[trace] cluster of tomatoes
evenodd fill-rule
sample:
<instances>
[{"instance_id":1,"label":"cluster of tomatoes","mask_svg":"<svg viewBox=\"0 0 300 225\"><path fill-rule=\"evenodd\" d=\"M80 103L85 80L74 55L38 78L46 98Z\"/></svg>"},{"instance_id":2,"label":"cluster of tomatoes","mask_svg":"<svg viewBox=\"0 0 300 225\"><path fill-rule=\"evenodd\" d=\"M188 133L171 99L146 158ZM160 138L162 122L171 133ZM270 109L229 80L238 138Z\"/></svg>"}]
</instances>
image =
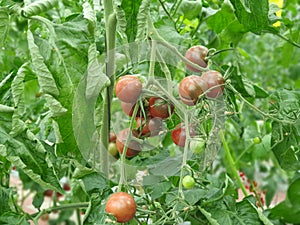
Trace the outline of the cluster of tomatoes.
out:
<instances>
[{"instance_id":1,"label":"cluster of tomatoes","mask_svg":"<svg viewBox=\"0 0 300 225\"><path fill-rule=\"evenodd\" d=\"M140 139L146 137L152 137L158 135L164 128L164 121L172 115L175 108L170 100L162 96L154 96L146 97L142 96L143 89L143 85L138 76L132 75L126 75L119 78L116 84L115 89L116 95L121 102L121 106L125 114L131 117L135 116L136 125L134 129L126 128L122 130L116 135L110 141L115 143L116 148L121 155L125 149L127 159L137 155L142 151L142 147ZM204 72L192 64L195 64L203 68L208 66L206 58L208 54L208 50L205 46L194 46L186 51L185 58L192 63L185 62L186 68L192 72L197 73L197 75L189 75L180 81L178 92L181 100L185 105L190 106L196 105L200 98L205 96L209 99L213 99L222 95L224 90L224 78L219 72L212 70L208 70ZM113 214L116 218L118 222L127 222L134 217L136 210L136 205L132 196L124 192L116 192L109 197L106 206L107 213ZM172 139L175 144L182 147L185 145L186 137L186 128L183 123L179 123L172 131ZM183 186L186 188L192 188L195 184L195 180L188 175L183 178ZM197 131L190 125L189 132L191 137L195 136ZM202 73L201 77L198 73Z\"/></svg>"}]
</instances>

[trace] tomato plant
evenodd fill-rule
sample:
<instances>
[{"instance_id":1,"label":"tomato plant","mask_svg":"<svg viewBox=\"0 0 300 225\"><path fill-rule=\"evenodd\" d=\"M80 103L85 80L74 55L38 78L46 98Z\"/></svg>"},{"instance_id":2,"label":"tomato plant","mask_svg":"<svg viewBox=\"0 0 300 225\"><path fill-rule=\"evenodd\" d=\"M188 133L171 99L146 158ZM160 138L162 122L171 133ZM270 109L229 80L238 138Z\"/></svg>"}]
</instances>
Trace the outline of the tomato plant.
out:
<instances>
[{"instance_id":1,"label":"tomato plant","mask_svg":"<svg viewBox=\"0 0 300 225\"><path fill-rule=\"evenodd\" d=\"M106 212L111 214L115 216L118 222L122 223L130 221L134 216L136 212L136 204L132 196L128 194L125 192L117 192L109 196L109 197L106 204Z\"/></svg>"},{"instance_id":2,"label":"tomato plant","mask_svg":"<svg viewBox=\"0 0 300 225\"><path fill-rule=\"evenodd\" d=\"M300 43L300 3L295 0L253 0L249 1L235 0L222 1L214 0L194 1L190 0L158 1L92 0L80 1L62 0L0 0L0 203L0 224L40 225L46 220L51 224L72 224L85 225L122 223L131 224L234 224L257 224L270 225L299 224L300 114ZM119 197L111 204L107 204L115 192L128 197L131 208ZM116 207L107 209L107 205Z\"/></svg>"}]
</instances>

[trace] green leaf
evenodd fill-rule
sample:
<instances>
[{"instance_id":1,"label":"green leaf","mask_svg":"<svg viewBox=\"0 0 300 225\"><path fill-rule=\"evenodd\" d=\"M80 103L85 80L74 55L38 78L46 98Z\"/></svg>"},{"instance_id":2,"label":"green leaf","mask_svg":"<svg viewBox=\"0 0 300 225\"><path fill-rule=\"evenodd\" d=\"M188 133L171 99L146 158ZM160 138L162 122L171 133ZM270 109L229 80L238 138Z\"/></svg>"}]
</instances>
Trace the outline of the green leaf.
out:
<instances>
[{"instance_id":1,"label":"green leaf","mask_svg":"<svg viewBox=\"0 0 300 225\"><path fill-rule=\"evenodd\" d=\"M127 1L122 1L121 7L125 13L127 23L126 26L126 33L128 41L128 42L132 42L137 39L139 40L144 37L142 33L142 28L144 30L146 26L145 25L140 25L140 23L145 23L146 21L145 19L148 13L147 13L149 9L150 5L150 1L146 0L147 1L137 0L125 0ZM144 11L142 13L140 7L144 6L142 5L147 5L148 7L149 8L143 7ZM122 26L125 25L123 20Z\"/></svg>"},{"instance_id":2,"label":"green leaf","mask_svg":"<svg viewBox=\"0 0 300 225\"><path fill-rule=\"evenodd\" d=\"M198 208L203 215L204 215L211 225L222 225L218 223L218 221L213 218L212 214L208 212L203 208L199 206L198 207Z\"/></svg>"},{"instance_id":3,"label":"green leaf","mask_svg":"<svg viewBox=\"0 0 300 225\"><path fill-rule=\"evenodd\" d=\"M94 98L98 97L99 93L107 86L109 85L109 79L103 71L105 67L105 66L100 64L97 58L98 55L96 47L96 44L92 44L91 46L90 44L88 55L89 59L88 66L87 76L86 95L87 99Z\"/></svg>"},{"instance_id":4,"label":"green leaf","mask_svg":"<svg viewBox=\"0 0 300 225\"><path fill-rule=\"evenodd\" d=\"M198 17L200 15L202 8L202 3L199 1L187 0L183 0L181 3L179 8L178 11L179 12L186 18L190 20L191 20Z\"/></svg>"},{"instance_id":5,"label":"green leaf","mask_svg":"<svg viewBox=\"0 0 300 225\"><path fill-rule=\"evenodd\" d=\"M8 8L0 7L0 45L1 47L4 43L6 39L9 27L9 12Z\"/></svg>"},{"instance_id":6,"label":"green leaf","mask_svg":"<svg viewBox=\"0 0 300 225\"><path fill-rule=\"evenodd\" d=\"M283 222L286 223L299 224L300 222L300 216L299 218L300 212L300 208L288 203L287 201L284 201L280 203L273 208L271 210L269 217L271 219L279 219Z\"/></svg>"},{"instance_id":7,"label":"green leaf","mask_svg":"<svg viewBox=\"0 0 300 225\"><path fill-rule=\"evenodd\" d=\"M271 140L272 150L281 167L286 170L290 171L294 171L300 168L300 165L297 154L297 146L299 146L300 138L300 136L298 132L296 127L292 125L284 125L277 122L273 122L272 125L272 135Z\"/></svg>"},{"instance_id":8,"label":"green leaf","mask_svg":"<svg viewBox=\"0 0 300 225\"><path fill-rule=\"evenodd\" d=\"M300 208L300 178L298 178L298 179L292 182L289 187L287 193L287 198L292 205L297 208Z\"/></svg>"},{"instance_id":9,"label":"green leaf","mask_svg":"<svg viewBox=\"0 0 300 225\"><path fill-rule=\"evenodd\" d=\"M58 178L51 162L47 161L46 156L46 150L38 139L29 130L21 135L14 139L4 132L0 130L1 137L5 136L7 140L7 146L0 145L0 155L8 159L12 164L21 169L33 180L38 183L45 188L54 190L58 192L63 192L59 182Z\"/></svg>"},{"instance_id":10,"label":"green leaf","mask_svg":"<svg viewBox=\"0 0 300 225\"><path fill-rule=\"evenodd\" d=\"M180 157L173 157L169 156L160 162L156 164L153 168L149 168L150 173L154 175L167 176L172 176L176 174L180 171L182 160L182 158Z\"/></svg>"},{"instance_id":11,"label":"green leaf","mask_svg":"<svg viewBox=\"0 0 300 225\"><path fill-rule=\"evenodd\" d=\"M13 194L11 189L5 189L4 187L0 186L0 203L1 201L0 208L0 215L1 215L6 212L13 210L13 204L14 204L12 200L13 200L12 195ZM4 147L0 145L0 149Z\"/></svg>"},{"instance_id":12,"label":"green leaf","mask_svg":"<svg viewBox=\"0 0 300 225\"><path fill-rule=\"evenodd\" d=\"M51 112L51 116L54 117L58 117L64 115L67 111L68 110L64 108L59 101L54 98L53 96L46 94L44 96L46 100L48 106Z\"/></svg>"},{"instance_id":13,"label":"green leaf","mask_svg":"<svg viewBox=\"0 0 300 225\"><path fill-rule=\"evenodd\" d=\"M87 175L81 178L84 184L86 192L90 192L94 191L98 192L103 190L107 188L108 188L108 183L106 179L101 175L95 172L92 173Z\"/></svg>"},{"instance_id":14,"label":"green leaf","mask_svg":"<svg viewBox=\"0 0 300 225\"><path fill-rule=\"evenodd\" d=\"M275 32L276 30L270 26L269 17L268 19L269 11L269 4L268 0L254 0L248 1L234 0L230 0L235 10L235 14L240 23L242 24L247 31L250 31L256 34L261 34L263 31L268 30ZM244 2L245 4L242 3Z\"/></svg>"},{"instance_id":15,"label":"green leaf","mask_svg":"<svg viewBox=\"0 0 300 225\"><path fill-rule=\"evenodd\" d=\"M140 1L133 1L136 2L141 2L138 13L134 19L134 20L137 19L137 29L136 34L135 41L144 41L146 37L146 33L148 25L148 15L150 11L150 0L143 0L142 2ZM129 42L133 39L128 38ZM125 2L124 0L123 2Z\"/></svg>"},{"instance_id":16,"label":"green leaf","mask_svg":"<svg viewBox=\"0 0 300 225\"><path fill-rule=\"evenodd\" d=\"M0 221L1 225L29 225L30 223L26 220L26 216L25 214L21 214L12 212L8 212L3 214L0 216Z\"/></svg>"},{"instance_id":17,"label":"green leaf","mask_svg":"<svg viewBox=\"0 0 300 225\"><path fill-rule=\"evenodd\" d=\"M47 67L44 62L44 60L39 51L39 50L38 46L34 43L34 38L32 32L28 29L27 34L28 46L29 48L32 61L33 70L37 75L39 83L43 92L52 95L57 96L59 95L59 91L56 85L56 83L51 73Z\"/></svg>"},{"instance_id":18,"label":"green leaf","mask_svg":"<svg viewBox=\"0 0 300 225\"><path fill-rule=\"evenodd\" d=\"M207 192L206 190L200 189L193 189L189 190L184 190L184 195L185 199L189 205L194 205L201 199L202 199L206 198Z\"/></svg>"}]
</instances>

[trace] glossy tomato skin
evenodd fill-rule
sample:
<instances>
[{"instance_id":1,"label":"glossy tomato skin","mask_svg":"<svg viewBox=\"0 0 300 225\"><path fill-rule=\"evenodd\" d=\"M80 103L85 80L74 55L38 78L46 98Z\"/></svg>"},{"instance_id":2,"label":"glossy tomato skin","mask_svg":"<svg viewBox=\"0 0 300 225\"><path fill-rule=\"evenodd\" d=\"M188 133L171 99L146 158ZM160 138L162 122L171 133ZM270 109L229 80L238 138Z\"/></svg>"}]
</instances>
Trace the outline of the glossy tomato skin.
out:
<instances>
[{"instance_id":1,"label":"glossy tomato skin","mask_svg":"<svg viewBox=\"0 0 300 225\"><path fill-rule=\"evenodd\" d=\"M162 130L163 122L161 118L157 117L152 118L150 117L147 118L147 122L145 118L140 118L140 117L136 119L137 123L137 128L140 128L142 125L142 129L141 131L142 135L148 136L152 137L158 135L161 130Z\"/></svg>"},{"instance_id":2,"label":"glossy tomato skin","mask_svg":"<svg viewBox=\"0 0 300 225\"><path fill-rule=\"evenodd\" d=\"M193 46L186 51L185 58L186 58L195 64L196 64L204 68L208 67L207 66L207 62L205 59L208 53L208 49L204 46L198 45L197 46ZM186 64L187 69L193 72L202 72L202 70L199 70L190 65L186 63L185 66Z\"/></svg>"},{"instance_id":3,"label":"glossy tomato skin","mask_svg":"<svg viewBox=\"0 0 300 225\"><path fill-rule=\"evenodd\" d=\"M206 83L202 78L202 77L195 75L191 75L182 79L179 85L179 94L181 99L183 103L190 106L195 105L197 101L199 96L205 92L208 88Z\"/></svg>"},{"instance_id":4,"label":"glossy tomato skin","mask_svg":"<svg viewBox=\"0 0 300 225\"><path fill-rule=\"evenodd\" d=\"M106 212L111 214L114 215L119 223L124 223L130 221L134 216L136 212L136 205L135 201L132 196L125 192L117 192L109 196L106 205Z\"/></svg>"},{"instance_id":5,"label":"glossy tomato skin","mask_svg":"<svg viewBox=\"0 0 300 225\"><path fill-rule=\"evenodd\" d=\"M121 101L129 103L135 103L139 97L142 91L142 83L136 76L132 75L127 75L120 77L116 84L115 90L116 94L116 95Z\"/></svg>"},{"instance_id":6,"label":"glossy tomato skin","mask_svg":"<svg viewBox=\"0 0 300 225\"><path fill-rule=\"evenodd\" d=\"M129 128L125 128L118 133L117 136L116 142L117 148L120 154L124 153L123 152L124 146L129 136L130 129ZM126 152L126 157L128 157L128 158L136 156L141 150L141 146L138 142L134 140L130 140L128 143L127 149ZM138 137L138 133L136 130L132 130L132 137Z\"/></svg>"},{"instance_id":7,"label":"glossy tomato skin","mask_svg":"<svg viewBox=\"0 0 300 225\"><path fill-rule=\"evenodd\" d=\"M171 136L174 143L179 146L184 147L186 139L186 129L183 123L179 124L173 129ZM191 127L189 128L190 136L191 137L195 136L195 130Z\"/></svg>"},{"instance_id":8,"label":"glossy tomato skin","mask_svg":"<svg viewBox=\"0 0 300 225\"><path fill-rule=\"evenodd\" d=\"M225 82L223 76L218 72L213 70L209 70L202 74L202 79L206 82L208 89L212 89L206 93L206 97L209 98L216 98L222 95L224 90L224 84Z\"/></svg>"},{"instance_id":9,"label":"glossy tomato skin","mask_svg":"<svg viewBox=\"0 0 300 225\"><path fill-rule=\"evenodd\" d=\"M174 106L171 104L167 103L164 99L157 97L151 97L149 100L149 112L152 117L158 117L163 119L167 118L172 114L174 110Z\"/></svg>"}]
</instances>

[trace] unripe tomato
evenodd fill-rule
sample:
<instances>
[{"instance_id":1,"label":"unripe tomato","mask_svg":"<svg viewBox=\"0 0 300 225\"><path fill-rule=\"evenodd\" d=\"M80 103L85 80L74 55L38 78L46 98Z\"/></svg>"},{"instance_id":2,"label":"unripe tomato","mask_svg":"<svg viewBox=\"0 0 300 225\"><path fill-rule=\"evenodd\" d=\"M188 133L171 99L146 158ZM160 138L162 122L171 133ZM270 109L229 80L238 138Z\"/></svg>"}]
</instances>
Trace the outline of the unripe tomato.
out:
<instances>
[{"instance_id":1,"label":"unripe tomato","mask_svg":"<svg viewBox=\"0 0 300 225\"><path fill-rule=\"evenodd\" d=\"M118 150L117 146L115 142L110 142L108 145L108 151L112 156L116 156L118 152Z\"/></svg>"},{"instance_id":2,"label":"unripe tomato","mask_svg":"<svg viewBox=\"0 0 300 225\"><path fill-rule=\"evenodd\" d=\"M116 84L115 91L116 91L116 95L121 101L129 103L135 103L139 97L142 91L142 84L141 82L136 76L132 75L128 75L120 77Z\"/></svg>"},{"instance_id":3,"label":"unripe tomato","mask_svg":"<svg viewBox=\"0 0 300 225\"><path fill-rule=\"evenodd\" d=\"M191 142L189 144L190 149L193 153L198 154L199 154L205 150L205 144L204 140L191 140Z\"/></svg>"},{"instance_id":4,"label":"unripe tomato","mask_svg":"<svg viewBox=\"0 0 300 225\"><path fill-rule=\"evenodd\" d=\"M209 70L202 74L202 79L206 82L208 89L213 88L207 92L206 95L207 98L216 98L222 95L224 90L224 79L222 75L218 72L213 70Z\"/></svg>"},{"instance_id":5,"label":"unripe tomato","mask_svg":"<svg viewBox=\"0 0 300 225\"><path fill-rule=\"evenodd\" d=\"M118 133L116 142L117 148L120 154L124 153L123 152L124 146L129 136L129 132L130 132L129 128L125 128ZM133 140L129 140L128 143L126 154L127 157L133 157L137 155L141 150L141 146L137 141ZM132 136L134 137L138 137L138 133L136 130L132 130Z\"/></svg>"},{"instance_id":6,"label":"unripe tomato","mask_svg":"<svg viewBox=\"0 0 300 225\"><path fill-rule=\"evenodd\" d=\"M145 121L145 118L140 118L140 117L136 119L137 123L137 127L138 129L141 125L142 127L142 135L147 135L151 137L158 135L159 133L162 129L163 122L161 118L157 117L153 118L149 117L147 121Z\"/></svg>"},{"instance_id":7,"label":"unripe tomato","mask_svg":"<svg viewBox=\"0 0 300 225\"><path fill-rule=\"evenodd\" d=\"M262 141L260 137L257 137L253 138L254 145L255 144L260 144L261 142Z\"/></svg>"},{"instance_id":8,"label":"unripe tomato","mask_svg":"<svg viewBox=\"0 0 300 225\"><path fill-rule=\"evenodd\" d=\"M182 183L183 187L187 189L190 189L194 187L195 185L195 181L193 177L189 175L187 175L183 178Z\"/></svg>"},{"instance_id":9,"label":"unripe tomato","mask_svg":"<svg viewBox=\"0 0 300 225\"><path fill-rule=\"evenodd\" d=\"M179 93L180 97L184 104L191 106L196 104L198 97L202 94L208 89L207 85L205 81L203 81L202 77L196 75L193 75L186 77L182 80L181 81L179 85Z\"/></svg>"},{"instance_id":10,"label":"unripe tomato","mask_svg":"<svg viewBox=\"0 0 300 225\"><path fill-rule=\"evenodd\" d=\"M207 66L207 62L205 59L208 53L208 49L204 46L198 45L197 46L193 46L186 51L185 58L186 58L190 61L204 68L208 67ZM193 72L202 72L202 70L199 70L190 65L186 63L185 64L187 68L187 69Z\"/></svg>"},{"instance_id":11,"label":"unripe tomato","mask_svg":"<svg viewBox=\"0 0 300 225\"><path fill-rule=\"evenodd\" d=\"M130 221L134 216L136 212L136 205L135 201L132 196L125 192L117 192L109 196L106 205L106 212L111 214L116 217L118 223L124 223Z\"/></svg>"},{"instance_id":12,"label":"unripe tomato","mask_svg":"<svg viewBox=\"0 0 300 225\"><path fill-rule=\"evenodd\" d=\"M186 129L183 123L179 124L173 129L171 136L174 143L179 146L184 147L186 139ZM193 128L191 126L189 129L190 135L191 137L195 136L195 132Z\"/></svg>"},{"instance_id":13,"label":"unripe tomato","mask_svg":"<svg viewBox=\"0 0 300 225\"><path fill-rule=\"evenodd\" d=\"M149 112L152 117L156 117L163 118L161 119L167 118L172 114L174 110L174 106L171 104L167 103L164 99L157 97L151 97L149 100Z\"/></svg>"}]
</instances>

